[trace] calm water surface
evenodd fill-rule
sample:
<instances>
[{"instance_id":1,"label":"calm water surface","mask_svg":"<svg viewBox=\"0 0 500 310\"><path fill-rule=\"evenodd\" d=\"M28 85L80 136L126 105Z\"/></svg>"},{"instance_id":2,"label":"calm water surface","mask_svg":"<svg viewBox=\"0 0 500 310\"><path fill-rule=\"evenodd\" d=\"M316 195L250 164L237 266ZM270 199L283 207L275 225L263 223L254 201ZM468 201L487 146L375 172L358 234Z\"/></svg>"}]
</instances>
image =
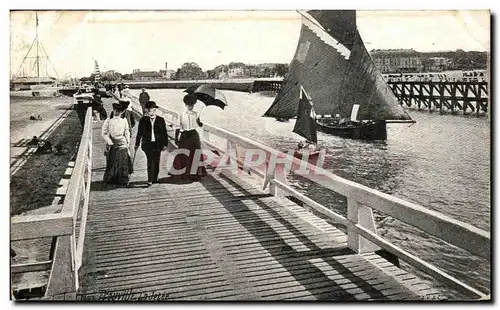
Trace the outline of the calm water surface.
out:
<instances>
[{"instance_id":1,"label":"calm water surface","mask_svg":"<svg viewBox=\"0 0 500 310\"><path fill-rule=\"evenodd\" d=\"M409 110L410 115L416 120L417 124L389 124L388 129L388 140L384 142L361 142L318 133L318 144L328 149L323 167L342 177L429 208L488 231L490 230L490 124L487 117L444 115ZM490 292L490 262L472 255L465 251L445 243L395 219L376 213L377 232L395 244L444 270L459 279L484 292ZM203 112L202 120L243 135L280 150L293 149L302 138L292 132L294 119L287 123L278 122L271 118L261 117L273 101L273 97L228 91L224 91L229 105L224 111L213 107L206 108ZM297 189L322 204L341 214L346 215L346 202L342 197L306 180L297 177L288 181ZM181 90L163 90L149 90L150 96L157 104L181 112L183 108L182 98L184 94ZM428 277L409 267L405 266L430 281ZM460 298L459 294L451 292L450 297ZM201 108L197 103L196 110Z\"/></svg>"}]
</instances>

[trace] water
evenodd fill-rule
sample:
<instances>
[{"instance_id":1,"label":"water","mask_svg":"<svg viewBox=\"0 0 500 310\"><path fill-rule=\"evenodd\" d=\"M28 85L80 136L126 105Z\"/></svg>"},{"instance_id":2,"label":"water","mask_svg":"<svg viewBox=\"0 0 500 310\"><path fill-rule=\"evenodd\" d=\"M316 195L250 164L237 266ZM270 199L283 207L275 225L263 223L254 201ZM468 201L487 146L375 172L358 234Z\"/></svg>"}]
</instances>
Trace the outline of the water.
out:
<instances>
[{"instance_id":1,"label":"water","mask_svg":"<svg viewBox=\"0 0 500 310\"><path fill-rule=\"evenodd\" d=\"M419 204L485 230L490 231L490 125L487 117L432 114L409 110L410 115L418 122L412 125L402 124L388 124L388 140L384 142L365 142L340 138L318 132L318 144L328 149L323 167L344 178ZM472 255L465 251L445 243L419 230L392 218L376 213L377 232L396 245L440 268L460 280L484 292L490 292L490 262ZM224 91L229 105L224 111L214 107L208 107L203 112L202 120L251 138L279 150L293 149L302 138L292 132L294 119L287 123L278 122L271 118L261 117L273 101L273 97L228 91ZM288 181L297 189L322 204L341 214L346 215L345 199L311 182L297 178ZM150 96L157 104L181 112L184 107L182 100L184 93L180 90L163 90L149 90ZM457 292L449 292L448 297L461 298ZM433 281L411 267L405 266L428 280ZM196 105L195 110L200 110L201 106Z\"/></svg>"}]
</instances>

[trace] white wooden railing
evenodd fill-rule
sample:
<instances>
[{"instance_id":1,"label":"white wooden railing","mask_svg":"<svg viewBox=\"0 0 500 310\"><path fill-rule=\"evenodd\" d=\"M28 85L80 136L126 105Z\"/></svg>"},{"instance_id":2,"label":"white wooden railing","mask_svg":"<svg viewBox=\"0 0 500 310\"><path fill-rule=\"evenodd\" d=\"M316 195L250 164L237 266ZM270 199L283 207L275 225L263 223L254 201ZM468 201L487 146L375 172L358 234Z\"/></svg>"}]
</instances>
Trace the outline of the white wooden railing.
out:
<instances>
[{"instance_id":1,"label":"white wooden railing","mask_svg":"<svg viewBox=\"0 0 500 310\"><path fill-rule=\"evenodd\" d=\"M92 165L92 109L88 108L86 115L84 128L75 164L68 186L61 212L56 214L19 216L11 217L11 241L17 241L53 237L57 238L51 260L42 262L16 265L11 266L11 273L42 271L51 270L45 296L51 296L76 292L79 286L78 272L82 264L82 260L91 181Z\"/></svg>"},{"instance_id":2,"label":"white wooden railing","mask_svg":"<svg viewBox=\"0 0 500 310\"><path fill-rule=\"evenodd\" d=\"M269 192L274 195L286 195L293 196L315 211L320 213L336 223L346 226L348 235L348 247L354 251L360 253L372 252L381 248L391 253L400 259L426 273L452 288L469 295L474 295L479 298L486 298L486 294L466 284L434 266L398 247L377 235L372 213L373 209L413 226L448 243L464 249L472 254L490 260L490 233L414 203L392 196L340 177L319 167L307 164L308 169L313 172L301 176L347 198L347 217L340 215L300 193L287 184L284 166L300 166L301 161L291 155L281 152L248 138L219 127L204 122L203 128L204 132L203 139L204 147L211 150L217 150L222 156L238 162L238 166L262 178L264 183L264 190L269 183ZM283 158L275 169L265 171L246 165L239 155L237 149L265 151L267 158ZM173 124L177 124L178 112L160 107L158 112L169 122ZM131 99L133 110L141 111L137 96L127 93L127 97ZM222 148L212 142L211 136L215 136L226 141L226 147ZM226 163L224 158L220 162ZM223 168L222 172L228 171Z\"/></svg>"}]
</instances>

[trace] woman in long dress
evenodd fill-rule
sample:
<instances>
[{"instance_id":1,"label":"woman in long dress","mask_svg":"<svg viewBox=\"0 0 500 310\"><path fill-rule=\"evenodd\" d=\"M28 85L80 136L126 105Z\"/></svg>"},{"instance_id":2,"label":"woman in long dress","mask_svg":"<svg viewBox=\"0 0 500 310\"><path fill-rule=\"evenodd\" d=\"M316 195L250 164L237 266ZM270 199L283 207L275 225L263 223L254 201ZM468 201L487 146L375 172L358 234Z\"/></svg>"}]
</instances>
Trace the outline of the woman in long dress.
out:
<instances>
[{"instance_id":1,"label":"woman in long dress","mask_svg":"<svg viewBox=\"0 0 500 310\"><path fill-rule=\"evenodd\" d=\"M201 141L198 133L196 129L199 127L203 126L197 113L193 109L197 99L195 95L186 95L183 100L187 109L179 116L179 129L176 130L176 134L175 141L179 149L186 149L189 153L189 155L179 154L174 158L173 167L177 170L181 170L185 168L185 172L179 176L183 179L187 179L193 181L197 181L202 177L208 175L203 164L197 169L195 173L191 173L191 168L196 154L200 154L199 162L202 163L203 159L201 152Z\"/></svg>"},{"instance_id":2,"label":"woman in long dress","mask_svg":"<svg viewBox=\"0 0 500 310\"><path fill-rule=\"evenodd\" d=\"M123 111L121 114L121 118L123 118L127 120L129 128L130 133L130 137L132 137L132 132L136 122L133 113L133 111L130 105L130 101L122 100L120 100L119 103L122 107ZM114 114L115 113L111 112L110 118L113 118Z\"/></svg>"},{"instance_id":3,"label":"woman in long dress","mask_svg":"<svg viewBox=\"0 0 500 310\"><path fill-rule=\"evenodd\" d=\"M117 184L124 185L128 184L130 175L133 171L132 162L129 151L130 133L127 120L121 117L121 113L123 112L123 106L118 103L113 103L113 117L105 120L102 129L102 136L107 143L106 150L107 163L104 178L104 182L110 184Z\"/></svg>"}]
</instances>

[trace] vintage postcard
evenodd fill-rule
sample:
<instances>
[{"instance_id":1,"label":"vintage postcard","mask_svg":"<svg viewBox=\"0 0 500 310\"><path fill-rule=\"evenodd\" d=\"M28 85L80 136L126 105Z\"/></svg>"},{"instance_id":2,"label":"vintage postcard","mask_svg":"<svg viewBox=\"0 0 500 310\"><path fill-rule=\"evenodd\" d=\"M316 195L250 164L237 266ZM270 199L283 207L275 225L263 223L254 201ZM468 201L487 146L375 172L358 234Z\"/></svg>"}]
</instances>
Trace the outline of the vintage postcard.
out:
<instances>
[{"instance_id":1,"label":"vintage postcard","mask_svg":"<svg viewBox=\"0 0 500 310\"><path fill-rule=\"evenodd\" d=\"M314 9L308 10L81 10L10 10L10 296L13 301L243 301L491 301L491 234L490 10L339 10Z\"/></svg>"}]
</instances>

